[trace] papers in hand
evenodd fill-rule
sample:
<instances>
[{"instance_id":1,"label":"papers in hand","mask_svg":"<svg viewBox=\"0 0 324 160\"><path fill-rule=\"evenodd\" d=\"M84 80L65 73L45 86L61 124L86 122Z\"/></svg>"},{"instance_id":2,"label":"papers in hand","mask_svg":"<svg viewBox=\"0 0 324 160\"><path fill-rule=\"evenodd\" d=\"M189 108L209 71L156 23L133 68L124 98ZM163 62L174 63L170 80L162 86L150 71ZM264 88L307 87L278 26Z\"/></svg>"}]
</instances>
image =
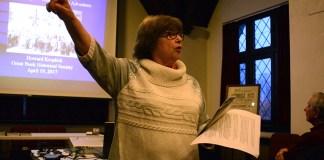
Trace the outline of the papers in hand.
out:
<instances>
[{"instance_id":1,"label":"papers in hand","mask_svg":"<svg viewBox=\"0 0 324 160\"><path fill-rule=\"evenodd\" d=\"M235 97L228 97L230 98L226 99L216 112L214 115L208 122L205 126L199 133L199 135L206 130L211 126L220 118L230 109L230 104L234 101Z\"/></svg>"},{"instance_id":2,"label":"papers in hand","mask_svg":"<svg viewBox=\"0 0 324 160\"><path fill-rule=\"evenodd\" d=\"M240 150L250 154L256 157L259 156L260 136L261 119L259 115L243 110L237 109L231 109L229 104L233 101L233 99L229 99L224 102L222 106L220 107L221 111L217 111L215 115L195 140L191 144L205 143L218 145L231 148Z\"/></svg>"}]
</instances>

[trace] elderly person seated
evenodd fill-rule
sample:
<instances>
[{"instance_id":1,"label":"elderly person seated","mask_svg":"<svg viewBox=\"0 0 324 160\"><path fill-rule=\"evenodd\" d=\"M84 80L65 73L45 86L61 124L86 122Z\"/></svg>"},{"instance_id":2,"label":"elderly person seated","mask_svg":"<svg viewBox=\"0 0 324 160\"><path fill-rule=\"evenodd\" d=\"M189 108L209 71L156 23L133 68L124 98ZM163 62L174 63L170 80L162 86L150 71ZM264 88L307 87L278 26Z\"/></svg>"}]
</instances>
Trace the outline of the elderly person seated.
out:
<instances>
[{"instance_id":1,"label":"elderly person seated","mask_svg":"<svg viewBox=\"0 0 324 160\"><path fill-rule=\"evenodd\" d=\"M323 160L324 156L324 99L324 93L318 92L313 94L309 100L307 105L304 110L306 113L306 120L314 126L310 130L310 132L307 132L300 136L296 143L291 146L287 146L287 148L280 149L275 158L277 160L304 160L308 159L317 160Z\"/></svg>"}]
</instances>

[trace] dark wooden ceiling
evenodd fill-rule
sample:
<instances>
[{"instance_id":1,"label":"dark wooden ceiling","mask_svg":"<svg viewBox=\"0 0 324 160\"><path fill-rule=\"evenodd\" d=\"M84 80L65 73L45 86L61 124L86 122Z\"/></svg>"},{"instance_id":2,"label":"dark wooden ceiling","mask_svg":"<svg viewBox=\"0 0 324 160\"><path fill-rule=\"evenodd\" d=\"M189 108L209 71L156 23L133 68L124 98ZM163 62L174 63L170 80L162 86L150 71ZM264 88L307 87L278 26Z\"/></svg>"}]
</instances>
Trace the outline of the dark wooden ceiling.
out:
<instances>
[{"instance_id":1,"label":"dark wooden ceiling","mask_svg":"<svg viewBox=\"0 0 324 160\"><path fill-rule=\"evenodd\" d=\"M140 0L141 3L148 14L151 15L163 14L173 16L178 18L183 22L184 28L183 27L184 31L185 34L189 34L193 27L194 26L204 27L207 28L212 15L215 9L218 2L218 0Z\"/></svg>"}]
</instances>

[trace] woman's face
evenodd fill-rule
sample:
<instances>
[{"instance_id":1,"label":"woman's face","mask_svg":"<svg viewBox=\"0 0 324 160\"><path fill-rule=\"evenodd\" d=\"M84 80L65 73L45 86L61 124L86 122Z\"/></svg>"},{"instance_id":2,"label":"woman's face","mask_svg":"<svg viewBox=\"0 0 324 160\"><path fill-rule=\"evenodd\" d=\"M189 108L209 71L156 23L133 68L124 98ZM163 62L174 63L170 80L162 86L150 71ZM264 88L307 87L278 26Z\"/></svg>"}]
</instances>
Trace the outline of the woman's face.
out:
<instances>
[{"instance_id":1,"label":"woman's face","mask_svg":"<svg viewBox=\"0 0 324 160\"><path fill-rule=\"evenodd\" d=\"M162 35L158 38L157 43L154 50L152 52L152 60L162 65L169 67L174 67L176 61L180 59L182 48L183 35L176 32L169 33L168 31L163 35Z\"/></svg>"},{"instance_id":2,"label":"woman's face","mask_svg":"<svg viewBox=\"0 0 324 160\"><path fill-rule=\"evenodd\" d=\"M306 120L311 123L314 122L316 113L314 113L316 112L312 110L311 104L313 101L313 97L311 97L310 100L309 100L307 105L304 109L304 110L306 113Z\"/></svg>"}]
</instances>

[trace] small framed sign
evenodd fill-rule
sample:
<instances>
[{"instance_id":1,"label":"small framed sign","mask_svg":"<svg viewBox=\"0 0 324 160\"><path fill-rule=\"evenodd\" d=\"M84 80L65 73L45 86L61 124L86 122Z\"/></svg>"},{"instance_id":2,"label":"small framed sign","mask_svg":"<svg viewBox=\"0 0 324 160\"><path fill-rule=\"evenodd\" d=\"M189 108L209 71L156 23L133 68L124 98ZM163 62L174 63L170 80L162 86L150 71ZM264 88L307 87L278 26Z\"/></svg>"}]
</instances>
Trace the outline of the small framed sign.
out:
<instances>
[{"instance_id":1,"label":"small framed sign","mask_svg":"<svg viewBox=\"0 0 324 160\"><path fill-rule=\"evenodd\" d=\"M228 85L226 89L226 99L230 97L235 97L235 101L231 103L231 108L246 110L253 113L258 114L259 112L259 107L260 89L260 85L258 84L256 85Z\"/></svg>"}]
</instances>

